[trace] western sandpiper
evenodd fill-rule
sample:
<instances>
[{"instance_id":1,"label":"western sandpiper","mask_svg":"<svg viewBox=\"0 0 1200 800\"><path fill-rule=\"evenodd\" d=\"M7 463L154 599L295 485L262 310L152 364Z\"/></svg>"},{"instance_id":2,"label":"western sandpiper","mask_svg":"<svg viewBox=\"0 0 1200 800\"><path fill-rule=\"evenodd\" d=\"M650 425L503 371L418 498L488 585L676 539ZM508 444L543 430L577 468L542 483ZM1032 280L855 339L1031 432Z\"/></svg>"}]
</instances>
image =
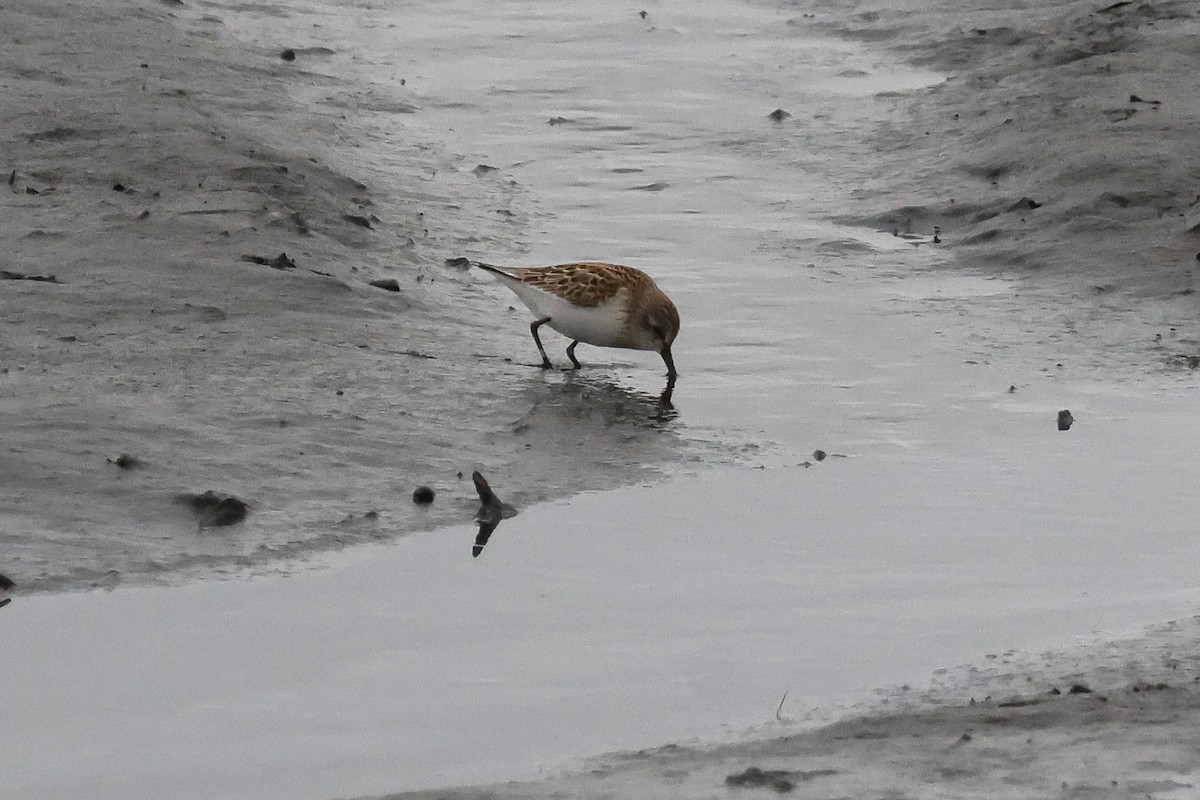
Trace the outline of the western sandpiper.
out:
<instances>
[{"instance_id":1,"label":"western sandpiper","mask_svg":"<svg viewBox=\"0 0 1200 800\"><path fill-rule=\"evenodd\" d=\"M530 329L543 361L542 368L553 367L537 334L543 323L572 340L566 352L574 368L582 366L573 353L580 342L597 346L656 351L661 355L668 369L668 381L673 384L677 374L670 349L680 328L679 314L673 303L644 272L630 267L607 263L587 262L536 268L504 268L473 261L478 266L494 274L526 304L536 317Z\"/></svg>"}]
</instances>

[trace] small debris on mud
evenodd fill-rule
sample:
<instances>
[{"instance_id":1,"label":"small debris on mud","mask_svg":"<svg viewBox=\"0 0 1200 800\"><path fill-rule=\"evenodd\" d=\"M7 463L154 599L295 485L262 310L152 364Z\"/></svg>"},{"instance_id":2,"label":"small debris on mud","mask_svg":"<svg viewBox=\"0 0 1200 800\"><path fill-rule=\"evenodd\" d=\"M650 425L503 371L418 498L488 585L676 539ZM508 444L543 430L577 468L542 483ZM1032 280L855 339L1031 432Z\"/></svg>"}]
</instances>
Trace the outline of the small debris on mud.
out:
<instances>
[{"instance_id":1,"label":"small debris on mud","mask_svg":"<svg viewBox=\"0 0 1200 800\"><path fill-rule=\"evenodd\" d=\"M1057 417L1057 426L1059 431L1064 431L1069 430L1074 421L1074 418L1069 410L1064 409L1059 411Z\"/></svg>"},{"instance_id":2,"label":"small debris on mud","mask_svg":"<svg viewBox=\"0 0 1200 800\"><path fill-rule=\"evenodd\" d=\"M61 283L57 279L55 275L44 276L40 275L30 275L7 270L0 270L0 278L8 280L23 280L39 282L56 283Z\"/></svg>"},{"instance_id":3,"label":"small debris on mud","mask_svg":"<svg viewBox=\"0 0 1200 800\"><path fill-rule=\"evenodd\" d=\"M792 116L790 113L780 108L778 108L768 114L767 117L773 121L780 122Z\"/></svg>"},{"instance_id":4,"label":"small debris on mud","mask_svg":"<svg viewBox=\"0 0 1200 800\"><path fill-rule=\"evenodd\" d=\"M297 264L282 251L278 256L273 259L254 255L242 255L241 260L246 262L265 265L278 270L296 269Z\"/></svg>"},{"instance_id":5,"label":"small debris on mud","mask_svg":"<svg viewBox=\"0 0 1200 800\"><path fill-rule=\"evenodd\" d=\"M474 471L472 477L481 502L480 507L473 520L478 523L479 529L472 550L472 557L478 557L482 552L492 534L501 521L517 514L516 508L502 502L495 494L482 474L478 471Z\"/></svg>"},{"instance_id":6,"label":"small debris on mud","mask_svg":"<svg viewBox=\"0 0 1200 800\"><path fill-rule=\"evenodd\" d=\"M433 489L427 486L418 486L413 493L413 503L420 505L430 505L434 500L436 495Z\"/></svg>"},{"instance_id":7,"label":"small debris on mud","mask_svg":"<svg viewBox=\"0 0 1200 800\"><path fill-rule=\"evenodd\" d=\"M368 285L378 288L394 292L400 292L400 287L398 281L393 278L388 278L370 281Z\"/></svg>"}]
</instances>

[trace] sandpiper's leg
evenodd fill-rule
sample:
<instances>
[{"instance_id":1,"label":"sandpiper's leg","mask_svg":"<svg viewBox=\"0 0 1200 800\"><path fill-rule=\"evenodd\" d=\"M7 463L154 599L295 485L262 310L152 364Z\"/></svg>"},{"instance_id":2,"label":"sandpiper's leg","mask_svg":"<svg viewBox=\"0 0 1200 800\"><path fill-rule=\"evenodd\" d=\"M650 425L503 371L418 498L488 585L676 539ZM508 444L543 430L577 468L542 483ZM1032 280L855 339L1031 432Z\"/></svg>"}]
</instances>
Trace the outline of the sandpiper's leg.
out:
<instances>
[{"instance_id":1,"label":"sandpiper's leg","mask_svg":"<svg viewBox=\"0 0 1200 800\"><path fill-rule=\"evenodd\" d=\"M530 329L539 351L543 358L542 369L548 369L552 368L552 364L548 357L538 334L538 328L542 325L550 321L551 318L548 317L537 320L531 324Z\"/></svg>"},{"instance_id":2,"label":"sandpiper's leg","mask_svg":"<svg viewBox=\"0 0 1200 800\"><path fill-rule=\"evenodd\" d=\"M567 347L566 352L573 366L573 368L578 369L582 366L576 358L574 354L575 347L579 344L579 340L575 340Z\"/></svg>"}]
</instances>

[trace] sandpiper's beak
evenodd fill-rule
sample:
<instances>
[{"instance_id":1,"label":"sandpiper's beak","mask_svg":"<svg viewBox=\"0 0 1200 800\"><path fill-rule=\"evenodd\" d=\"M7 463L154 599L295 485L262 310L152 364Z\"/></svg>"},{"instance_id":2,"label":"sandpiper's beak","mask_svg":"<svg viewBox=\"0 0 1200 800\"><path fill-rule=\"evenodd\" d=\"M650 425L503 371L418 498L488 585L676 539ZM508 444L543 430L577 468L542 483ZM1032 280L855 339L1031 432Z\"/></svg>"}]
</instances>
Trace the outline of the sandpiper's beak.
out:
<instances>
[{"instance_id":1,"label":"sandpiper's beak","mask_svg":"<svg viewBox=\"0 0 1200 800\"><path fill-rule=\"evenodd\" d=\"M668 373L667 374L668 380L673 382L677 377L677 373L669 345L661 349L661 354L668 369Z\"/></svg>"}]
</instances>

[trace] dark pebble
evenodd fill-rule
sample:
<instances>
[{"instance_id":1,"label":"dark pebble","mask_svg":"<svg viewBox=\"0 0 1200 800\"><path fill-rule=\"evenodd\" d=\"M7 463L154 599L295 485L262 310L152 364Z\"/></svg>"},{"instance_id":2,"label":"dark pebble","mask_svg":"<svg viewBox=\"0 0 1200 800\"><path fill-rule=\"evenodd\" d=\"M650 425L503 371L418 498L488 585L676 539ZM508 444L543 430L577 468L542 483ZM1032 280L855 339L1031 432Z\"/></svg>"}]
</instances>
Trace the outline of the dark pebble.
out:
<instances>
[{"instance_id":1,"label":"dark pebble","mask_svg":"<svg viewBox=\"0 0 1200 800\"><path fill-rule=\"evenodd\" d=\"M1069 410L1064 409L1058 412L1057 421L1058 431L1064 431L1069 430L1074 421L1074 418Z\"/></svg>"},{"instance_id":2,"label":"dark pebble","mask_svg":"<svg viewBox=\"0 0 1200 800\"><path fill-rule=\"evenodd\" d=\"M777 108L766 116L773 121L779 122L791 117L792 115L781 108Z\"/></svg>"},{"instance_id":3,"label":"dark pebble","mask_svg":"<svg viewBox=\"0 0 1200 800\"><path fill-rule=\"evenodd\" d=\"M1073 684L1067 693L1072 694L1086 694L1091 693L1094 691L1086 686L1081 684Z\"/></svg>"},{"instance_id":4,"label":"dark pebble","mask_svg":"<svg viewBox=\"0 0 1200 800\"><path fill-rule=\"evenodd\" d=\"M137 458L128 453L122 453L115 459L108 459L108 461L122 469L129 469L140 466L143 463Z\"/></svg>"},{"instance_id":5,"label":"dark pebble","mask_svg":"<svg viewBox=\"0 0 1200 800\"><path fill-rule=\"evenodd\" d=\"M283 61L291 62L296 60L296 53L293 49L289 48L284 50L280 53L280 57Z\"/></svg>"},{"instance_id":6,"label":"dark pebble","mask_svg":"<svg viewBox=\"0 0 1200 800\"><path fill-rule=\"evenodd\" d=\"M432 503L435 498L435 492L429 486L419 486L413 493L413 502L420 505L427 505Z\"/></svg>"},{"instance_id":7,"label":"dark pebble","mask_svg":"<svg viewBox=\"0 0 1200 800\"><path fill-rule=\"evenodd\" d=\"M220 496L210 489L199 495L183 495L182 497L190 506L198 518L201 528L231 526L244 520L249 510L248 504L234 496Z\"/></svg>"},{"instance_id":8,"label":"dark pebble","mask_svg":"<svg viewBox=\"0 0 1200 800\"><path fill-rule=\"evenodd\" d=\"M394 292L400 292L400 287L398 281L393 278L388 278L370 281L368 285Z\"/></svg>"},{"instance_id":9,"label":"dark pebble","mask_svg":"<svg viewBox=\"0 0 1200 800\"><path fill-rule=\"evenodd\" d=\"M827 453L820 449L816 449L812 454L813 459L818 462L823 461L827 457Z\"/></svg>"},{"instance_id":10,"label":"dark pebble","mask_svg":"<svg viewBox=\"0 0 1200 800\"><path fill-rule=\"evenodd\" d=\"M371 220L364 216L347 214L343 216L346 221L364 228L371 229L372 225Z\"/></svg>"},{"instance_id":11,"label":"dark pebble","mask_svg":"<svg viewBox=\"0 0 1200 800\"><path fill-rule=\"evenodd\" d=\"M449 267L466 270L471 266L470 260L464 257L458 257L454 258L446 258L444 264Z\"/></svg>"}]
</instances>

